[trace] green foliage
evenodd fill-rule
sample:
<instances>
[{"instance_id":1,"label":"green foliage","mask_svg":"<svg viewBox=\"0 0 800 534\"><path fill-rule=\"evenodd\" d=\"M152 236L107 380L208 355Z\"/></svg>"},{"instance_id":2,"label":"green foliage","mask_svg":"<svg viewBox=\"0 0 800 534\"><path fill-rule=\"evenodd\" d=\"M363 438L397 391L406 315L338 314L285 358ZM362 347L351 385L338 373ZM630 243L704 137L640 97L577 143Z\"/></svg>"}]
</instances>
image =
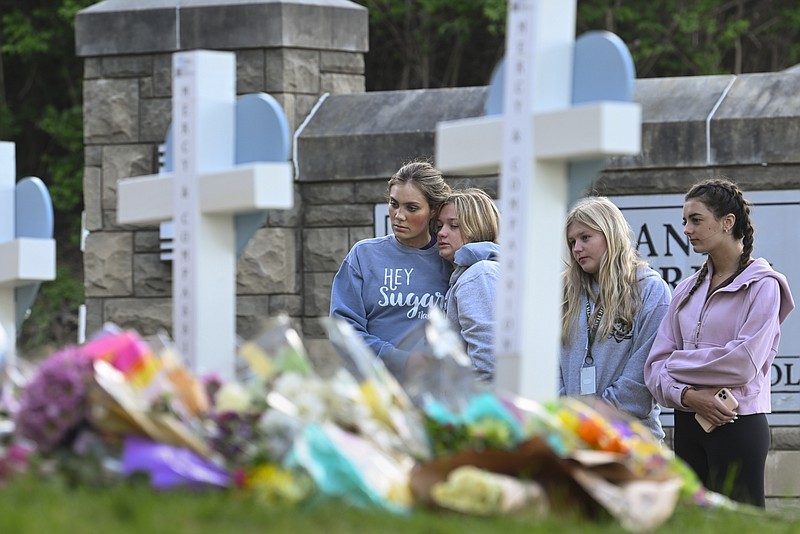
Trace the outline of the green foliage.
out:
<instances>
[{"instance_id":1,"label":"green foliage","mask_svg":"<svg viewBox=\"0 0 800 534\"><path fill-rule=\"evenodd\" d=\"M59 345L76 341L77 305L83 302L82 275L82 259L79 247L83 191L82 60L74 55L74 18L78 10L92 4L96 0L4 0L0 13L0 140L16 142L17 177L38 176L47 184L53 201L56 223L58 278L54 281L43 284L31 317L23 324L20 343L23 351L34 351L42 344Z\"/></svg>"},{"instance_id":2,"label":"green foliage","mask_svg":"<svg viewBox=\"0 0 800 534\"><path fill-rule=\"evenodd\" d=\"M47 15L41 8L28 14L21 12L12 12L2 16L4 42L0 50L5 53L23 56L28 56L39 53L46 53L52 37L52 30L37 31L37 21Z\"/></svg>"},{"instance_id":3,"label":"green foliage","mask_svg":"<svg viewBox=\"0 0 800 534\"><path fill-rule=\"evenodd\" d=\"M60 55L71 50L71 46L64 50L65 40L74 38L74 16L81 9L96 2L92 0L31 0L18 2L16 7L4 8L1 16L3 44L0 48L0 52L23 57ZM54 50L54 47L61 47L61 50Z\"/></svg>"},{"instance_id":4,"label":"green foliage","mask_svg":"<svg viewBox=\"0 0 800 534\"><path fill-rule=\"evenodd\" d=\"M23 356L37 358L65 344L77 344L77 334L76 313L78 308L84 301L84 289L82 281L66 268L58 266L55 281L42 283L38 297L32 307L30 315L22 324L18 349Z\"/></svg>"},{"instance_id":5,"label":"green foliage","mask_svg":"<svg viewBox=\"0 0 800 534\"><path fill-rule=\"evenodd\" d=\"M0 140L4 140L4 138L12 138L19 134L20 130L15 117L11 110L7 107L0 106L0 133L1 131Z\"/></svg>"},{"instance_id":6,"label":"green foliage","mask_svg":"<svg viewBox=\"0 0 800 534\"><path fill-rule=\"evenodd\" d=\"M370 10L370 53L366 56L368 90L382 90L479 85L487 84L494 66L503 53L503 31L505 20L505 0L463 0L456 2L449 0L356 0Z\"/></svg>"},{"instance_id":7,"label":"green foliage","mask_svg":"<svg viewBox=\"0 0 800 534\"><path fill-rule=\"evenodd\" d=\"M634 0L581 0L578 4L578 34L593 29L604 29L617 33L628 45L635 60L638 77L682 76L771 71L787 68L797 61L800 50L800 3L784 0L746 0L735 2L727 0L666 0L658 2L642 2Z\"/></svg>"},{"instance_id":8,"label":"green foliage","mask_svg":"<svg viewBox=\"0 0 800 534\"><path fill-rule=\"evenodd\" d=\"M504 35L507 15L507 3L503 1L496 1L486 2L483 7L483 13L488 23L487 30L493 35Z\"/></svg>"},{"instance_id":9,"label":"green foliage","mask_svg":"<svg viewBox=\"0 0 800 534\"><path fill-rule=\"evenodd\" d=\"M47 154L43 156L45 163L50 170L50 191L55 209L66 212L75 212L81 205L82 199L83 154L82 106L75 106L60 110L52 106L47 106L44 110L38 126L51 137L55 145L61 150L59 155Z\"/></svg>"},{"instance_id":10,"label":"green foliage","mask_svg":"<svg viewBox=\"0 0 800 534\"><path fill-rule=\"evenodd\" d=\"M577 7L577 34L601 28L616 33L628 44L634 59L639 77L677 76L772 71L790 67L800 58L800 3L790 0L668 0L644 3L640 0L579 0ZM486 84L496 63L505 51L503 38L507 1L499 0L356 0L370 10L370 51L367 57L367 88L371 90L477 85Z\"/></svg>"}]
</instances>

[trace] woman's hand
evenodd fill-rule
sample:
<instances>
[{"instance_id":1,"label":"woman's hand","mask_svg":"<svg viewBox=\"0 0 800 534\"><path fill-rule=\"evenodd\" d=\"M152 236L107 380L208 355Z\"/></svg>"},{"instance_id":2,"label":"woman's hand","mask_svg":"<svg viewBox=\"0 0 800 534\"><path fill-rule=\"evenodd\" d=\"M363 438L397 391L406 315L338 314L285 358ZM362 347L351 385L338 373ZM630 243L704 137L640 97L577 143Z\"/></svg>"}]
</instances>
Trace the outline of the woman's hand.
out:
<instances>
[{"instance_id":1,"label":"woman's hand","mask_svg":"<svg viewBox=\"0 0 800 534\"><path fill-rule=\"evenodd\" d=\"M716 426L720 426L724 424L734 422L737 418L737 413L728 408L718 401L716 395L719 388L705 388L701 389L689 388L684 395L683 400L684 405L690 408Z\"/></svg>"}]
</instances>

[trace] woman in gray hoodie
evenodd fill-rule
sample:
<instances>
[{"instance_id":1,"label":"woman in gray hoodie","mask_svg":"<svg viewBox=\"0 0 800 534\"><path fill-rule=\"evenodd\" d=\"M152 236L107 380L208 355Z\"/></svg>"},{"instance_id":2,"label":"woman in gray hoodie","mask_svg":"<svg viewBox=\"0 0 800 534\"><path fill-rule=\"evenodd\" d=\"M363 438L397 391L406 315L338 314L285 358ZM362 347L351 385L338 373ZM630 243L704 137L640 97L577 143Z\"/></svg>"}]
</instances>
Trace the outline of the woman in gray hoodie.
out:
<instances>
[{"instance_id":1,"label":"woman in gray hoodie","mask_svg":"<svg viewBox=\"0 0 800 534\"><path fill-rule=\"evenodd\" d=\"M644 382L644 365L662 319L666 314L671 298L670 290L664 279L641 259L635 247L631 228L618 208L605 197L589 197L578 202L568 214L565 236L570 253L564 273L564 288L562 308L562 347L560 363L559 390L560 395L596 396L637 419L660 440L665 436L659 420L660 409Z\"/></svg>"},{"instance_id":2,"label":"woman in gray hoodie","mask_svg":"<svg viewBox=\"0 0 800 534\"><path fill-rule=\"evenodd\" d=\"M499 212L490 196L477 187L453 191L439 212L437 237L440 256L454 265L445 299L446 314L452 328L461 335L465 343L466 351L472 361L473 368L479 380L492 380L494 373L493 341L495 296L499 273L498 254Z\"/></svg>"}]
</instances>

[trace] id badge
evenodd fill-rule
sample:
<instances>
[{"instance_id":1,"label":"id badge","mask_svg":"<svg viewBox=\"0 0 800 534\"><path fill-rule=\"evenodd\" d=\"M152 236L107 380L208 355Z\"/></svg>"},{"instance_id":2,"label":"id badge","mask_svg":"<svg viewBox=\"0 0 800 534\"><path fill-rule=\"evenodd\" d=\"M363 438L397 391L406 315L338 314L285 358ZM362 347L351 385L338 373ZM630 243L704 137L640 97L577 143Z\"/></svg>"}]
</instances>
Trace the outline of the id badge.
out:
<instances>
[{"instance_id":1,"label":"id badge","mask_svg":"<svg viewBox=\"0 0 800 534\"><path fill-rule=\"evenodd\" d=\"M582 367L580 377L580 395L594 395L596 392L596 368L592 365L587 367Z\"/></svg>"}]
</instances>

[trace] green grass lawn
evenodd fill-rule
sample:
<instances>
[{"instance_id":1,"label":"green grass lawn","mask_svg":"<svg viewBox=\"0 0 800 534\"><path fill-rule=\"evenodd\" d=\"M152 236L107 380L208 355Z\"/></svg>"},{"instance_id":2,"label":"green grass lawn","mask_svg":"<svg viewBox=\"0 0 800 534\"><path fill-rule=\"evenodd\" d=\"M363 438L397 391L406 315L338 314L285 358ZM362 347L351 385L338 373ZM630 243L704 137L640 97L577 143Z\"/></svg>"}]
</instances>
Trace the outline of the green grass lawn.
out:
<instances>
[{"instance_id":1,"label":"green grass lawn","mask_svg":"<svg viewBox=\"0 0 800 534\"><path fill-rule=\"evenodd\" d=\"M397 516L382 512L357 509L342 503L286 510L270 510L246 495L228 492L212 492L194 493L187 491L158 492L145 485L123 485L100 489L67 489L57 484L20 479L0 488L0 533L50 533L55 532L84 533L167 533L172 534L213 532L258 533L268 532L344 534L396 532L474 534L489 533L619 533L623 528L611 519L592 522L575 518L550 518L543 520L521 517L482 518L442 512L417 511L408 516ZM672 533L756 533L763 534L800 532L800 521L772 514L737 513L719 510L705 510L690 506L680 506L670 520L655 532Z\"/></svg>"}]
</instances>

